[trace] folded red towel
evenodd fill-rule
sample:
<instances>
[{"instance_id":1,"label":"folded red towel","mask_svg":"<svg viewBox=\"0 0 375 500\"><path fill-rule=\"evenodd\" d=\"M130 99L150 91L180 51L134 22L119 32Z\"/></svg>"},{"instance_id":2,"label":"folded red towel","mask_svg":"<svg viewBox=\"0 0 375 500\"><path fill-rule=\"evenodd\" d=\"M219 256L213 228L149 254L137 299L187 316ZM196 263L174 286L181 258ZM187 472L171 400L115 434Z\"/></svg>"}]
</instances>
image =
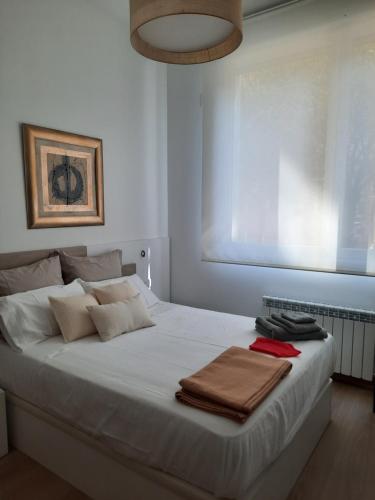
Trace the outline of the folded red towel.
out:
<instances>
[{"instance_id":1,"label":"folded red towel","mask_svg":"<svg viewBox=\"0 0 375 500\"><path fill-rule=\"evenodd\" d=\"M276 357L293 357L297 356L302 352L298 350L291 344L277 340L260 337L259 336L254 343L249 346L249 349L252 350L272 355Z\"/></svg>"}]
</instances>

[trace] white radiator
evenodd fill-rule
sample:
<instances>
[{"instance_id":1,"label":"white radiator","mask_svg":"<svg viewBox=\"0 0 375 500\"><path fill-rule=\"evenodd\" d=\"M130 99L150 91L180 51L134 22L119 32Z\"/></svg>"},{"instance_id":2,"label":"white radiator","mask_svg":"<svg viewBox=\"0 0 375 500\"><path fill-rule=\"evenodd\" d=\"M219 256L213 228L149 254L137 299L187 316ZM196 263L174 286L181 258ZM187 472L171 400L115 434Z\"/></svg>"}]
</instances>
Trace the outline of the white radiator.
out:
<instances>
[{"instance_id":1,"label":"white radiator","mask_svg":"<svg viewBox=\"0 0 375 500\"><path fill-rule=\"evenodd\" d=\"M307 313L316 318L317 322L335 337L337 354L335 372L341 374L369 381L373 381L374 369L375 337L375 312L327 305L274 297L264 296L263 301L264 314L269 315L274 312L293 311Z\"/></svg>"}]
</instances>

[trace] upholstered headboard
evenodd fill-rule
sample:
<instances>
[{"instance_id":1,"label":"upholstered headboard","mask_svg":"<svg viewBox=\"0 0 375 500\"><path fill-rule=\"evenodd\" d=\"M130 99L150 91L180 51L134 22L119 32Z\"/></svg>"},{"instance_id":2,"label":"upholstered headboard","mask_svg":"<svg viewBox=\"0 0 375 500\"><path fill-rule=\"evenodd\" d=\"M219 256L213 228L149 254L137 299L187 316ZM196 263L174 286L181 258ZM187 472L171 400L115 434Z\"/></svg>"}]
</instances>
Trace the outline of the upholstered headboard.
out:
<instances>
[{"instance_id":1,"label":"upholstered headboard","mask_svg":"<svg viewBox=\"0 0 375 500\"><path fill-rule=\"evenodd\" d=\"M58 250L62 250L70 255L77 256L87 256L87 246L76 246L74 247L70 247L55 249L57 248L52 249L36 250L26 251L7 253L0 254L0 270L9 269L26 265L31 264L38 261L51 256Z\"/></svg>"},{"instance_id":2,"label":"upholstered headboard","mask_svg":"<svg viewBox=\"0 0 375 500\"><path fill-rule=\"evenodd\" d=\"M134 274L136 274L136 263L130 263L122 266L122 275L125 276L130 276Z\"/></svg>"},{"instance_id":3,"label":"upholstered headboard","mask_svg":"<svg viewBox=\"0 0 375 500\"><path fill-rule=\"evenodd\" d=\"M8 253L0 253L0 270L10 269L30 264L51 256L57 251L61 250L70 255L77 256L87 256L87 246L75 246L73 247L56 248L50 249L25 251ZM122 265L122 272L123 276L128 276L136 273L136 264L133 263Z\"/></svg>"}]
</instances>

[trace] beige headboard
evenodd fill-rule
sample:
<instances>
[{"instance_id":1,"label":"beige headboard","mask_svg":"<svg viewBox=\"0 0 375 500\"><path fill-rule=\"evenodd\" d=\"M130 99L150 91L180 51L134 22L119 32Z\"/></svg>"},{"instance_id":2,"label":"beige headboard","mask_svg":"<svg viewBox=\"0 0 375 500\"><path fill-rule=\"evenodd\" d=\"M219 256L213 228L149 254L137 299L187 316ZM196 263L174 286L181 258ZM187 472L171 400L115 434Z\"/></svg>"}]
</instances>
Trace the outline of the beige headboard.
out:
<instances>
[{"instance_id":1,"label":"beige headboard","mask_svg":"<svg viewBox=\"0 0 375 500\"><path fill-rule=\"evenodd\" d=\"M125 276L130 276L134 274L136 274L136 263L130 263L122 266L122 275Z\"/></svg>"},{"instance_id":2,"label":"beige headboard","mask_svg":"<svg viewBox=\"0 0 375 500\"><path fill-rule=\"evenodd\" d=\"M73 247L56 248L50 249L25 251L8 253L0 253L0 270L4 270L31 264L39 260L52 256L56 251L61 250L68 254L75 256L87 256L87 246L75 246ZM123 276L128 276L136 273L136 263L133 263L122 265L122 272Z\"/></svg>"},{"instance_id":3,"label":"beige headboard","mask_svg":"<svg viewBox=\"0 0 375 500\"><path fill-rule=\"evenodd\" d=\"M26 251L7 253L0 254L0 270L9 269L26 265L31 264L38 261L51 256L58 250L62 250L67 253L74 256L87 256L87 246L76 246L74 247L70 247L55 249L57 248L52 249L36 250Z\"/></svg>"}]
</instances>

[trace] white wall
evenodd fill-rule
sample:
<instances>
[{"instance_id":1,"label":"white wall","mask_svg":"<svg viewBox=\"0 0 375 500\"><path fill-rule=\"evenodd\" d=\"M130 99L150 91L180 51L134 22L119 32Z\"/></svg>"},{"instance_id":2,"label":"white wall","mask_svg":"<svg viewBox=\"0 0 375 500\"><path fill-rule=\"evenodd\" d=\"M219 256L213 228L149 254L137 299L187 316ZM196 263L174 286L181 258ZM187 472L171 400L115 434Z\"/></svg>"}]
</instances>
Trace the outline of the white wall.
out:
<instances>
[{"instance_id":1,"label":"white wall","mask_svg":"<svg viewBox=\"0 0 375 500\"><path fill-rule=\"evenodd\" d=\"M106 244L88 245L88 255L96 255L115 248L121 249L127 263L136 263L137 273L144 281L147 286L151 286L152 290L161 300L170 301L170 274L169 270L170 258L169 252L170 246L169 238L156 238L144 240L122 241ZM145 250L145 257L142 257L142 250Z\"/></svg>"},{"instance_id":2,"label":"white wall","mask_svg":"<svg viewBox=\"0 0 375 500\"><path fill-rule=\"evenodd\" d=\"M185 67L169 66L168 71L168 158L169 212L169 233L171 240L171 290L172 300L179 303L254 316L261 312L263 294L371 309L375 308L375 278L257 267L201 262L201 190L202 168L202 111L200 105L201 84L199 67ZM269 15L249 20L249 35L244 43L249 46L250 51L253 44L289 33L291 29L300 30L326 22L330 19L344 18L351 10L360 9L374 3L370 0L355 2L348 0L315 0Z\"/></svg>"},{"instance_id":3,"label":"white wall","mask_svg":"<svg viewBox=\"0 0 375 500\"><path fill-rule=\"evenodd\" d=\"M127 14L128 2L115 3L118 12L111 10L111 3L105 0L0 0L0 252L25 249L153 238L167 235L166 98L166 69L164 65L151 62L136 54L130 46ZM106 226L75 228L27 230L20 125L23 121L28 123L103 138Z\"/></svg>"}]
</instances>

